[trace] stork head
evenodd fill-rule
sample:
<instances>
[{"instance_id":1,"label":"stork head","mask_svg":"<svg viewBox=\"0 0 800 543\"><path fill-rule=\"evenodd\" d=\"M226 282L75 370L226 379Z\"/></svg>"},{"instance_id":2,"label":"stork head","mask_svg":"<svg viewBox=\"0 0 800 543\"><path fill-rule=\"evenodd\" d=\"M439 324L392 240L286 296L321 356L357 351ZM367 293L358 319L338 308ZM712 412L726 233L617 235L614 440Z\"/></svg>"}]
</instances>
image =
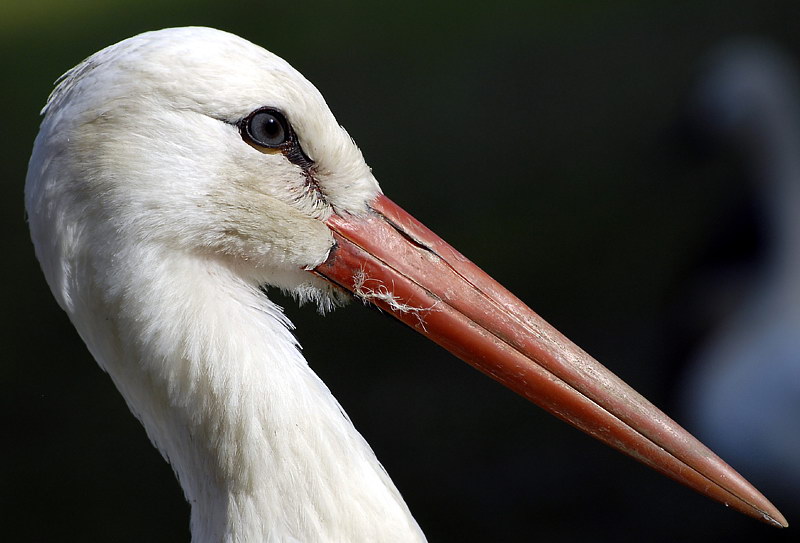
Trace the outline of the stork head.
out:
<instances>
[{"instance_id":1,"label":"stork head","mask_svg":"<svg viewBox=\"0 0 800 543\"><path fill-rule=\"evenodd\" d=\"M704 60L701 66L701 76L690 97L689 110L692 120L692 127L710 144L723 144L748 153L766 148L777 148L789 141L792 153L797 139L796 128L800 114L797 103L797 97L800 93L800 84L792 61L782 51L768 43L760 40L739 38L722 44L713 50ZM770 156L767 161L776 161L776 157Z\"/></svg>"},{"instance_id":2,"label":"stork head","mask_svg":"<svg viewBox=\"0 0 800 543\"><path fill-rule=\"evenodd\" d=\"M27 194L33 236L38 248L52 244L57 237L48 227L74 222L85 228L102 228L96 239L124 238L129 243L143 243L173 251L199 252L226 259L252 281L281 287L303 297L314 296L325 306L336 291L326 282L306 272L324 261L335 242L325 222L333 213L361 215L380 190L354 141L339 125L318 90L284 60L236 36L209 28L181 28L142 34L102 50L63 76L44 110L45 117L31 163ZM39 220L39 214L81 214L73 222L61 217ZM52 277L61 285L66 278ZM51 274L63 272L54 265Z\"/></svg>"},{"instance_id":3,"label":"stork head","mask_svg":"<svg viewBox=\"0 0 800 543\"><path fill-rule=\"evenodd\" d=\"M244 283L273 285L328 304L343 288L380 307L503 384L589 434L711 497L777 525L786 525L780 513L745 480L690 435L437 236L381 194L357 147L336 121L319 92L286 62L240 38L212 29L186 28L146 33L100 51L66 74L50 98L31 161L25 191L33 240L47 279L62 307L69 311L74 298L86 294L75 281L77 268L94 277L107 273L90 260L97 258L116 269L134 266L144 250L159 255L187 253L225 262ZM124 282L113 281L97 289L125 289Z\"/></svg>"}]
</instances>

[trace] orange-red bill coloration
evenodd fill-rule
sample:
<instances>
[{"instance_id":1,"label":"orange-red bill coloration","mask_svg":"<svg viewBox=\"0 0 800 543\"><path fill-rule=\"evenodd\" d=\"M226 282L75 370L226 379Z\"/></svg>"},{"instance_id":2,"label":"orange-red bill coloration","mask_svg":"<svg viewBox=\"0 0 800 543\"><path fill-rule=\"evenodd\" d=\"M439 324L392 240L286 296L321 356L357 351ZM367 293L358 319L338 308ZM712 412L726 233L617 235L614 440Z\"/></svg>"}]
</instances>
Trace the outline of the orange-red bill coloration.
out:
<instances>
[{"instance_id":1,"label":"orange-red bill coloration","mask_svg":"<svg viewBox=\"0 0 800 543\"><path fill-rule=\"evenodd\" d=\"M386 311L484 373L563 420L666 475L741 512L777 526L788 526L784 517L760 492L695 438L593 358L583 351L461 254L386 197L380 194L371 205L372 212L362 217L333 215L328 221L337 243L328 259L313 271Z\"/></svg>"}]
</instances>

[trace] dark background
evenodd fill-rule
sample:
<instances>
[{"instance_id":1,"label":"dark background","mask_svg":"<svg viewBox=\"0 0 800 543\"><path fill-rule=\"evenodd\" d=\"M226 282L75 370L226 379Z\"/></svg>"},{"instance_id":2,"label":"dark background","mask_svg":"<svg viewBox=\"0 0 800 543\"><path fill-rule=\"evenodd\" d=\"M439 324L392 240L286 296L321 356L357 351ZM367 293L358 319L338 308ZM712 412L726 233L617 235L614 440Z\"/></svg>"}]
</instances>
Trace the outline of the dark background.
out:
<instances>
[{"instance_id":1,"label":"dark background","mask_svg":"<svg viewBox=\"0 0 800 543\"><path fill-rule=\"evenodd\" d=\"M22 195L27 161L39 121L38 112L59 75L99 48L145 30L195 24L230 30L285 57L322 91L338 119L358 142L386 193L480 265L556 326L657 404L674 414L678 377L693 339L674 333L693 272L715 238L749 196L743 176L729 156L696 162L676 139L675 123L701 57L723 39L744 35L762 36L800 56L800 3L792 1L401 2L395 8L367 2L73 1L4 1L0 7L1 139L2 225L5 241L1 371L3 433L0 513L7 541L188 541L188 507L173 476L53 300L35 261L25 222ZM388 318L354 304L324 318L283 298L308 359L334 392L389 471L431 541L787 541L795 530L771 529L677 485L552 418ZM799 506L775 501L792 523Z\"/></svg>"}]
</instances>

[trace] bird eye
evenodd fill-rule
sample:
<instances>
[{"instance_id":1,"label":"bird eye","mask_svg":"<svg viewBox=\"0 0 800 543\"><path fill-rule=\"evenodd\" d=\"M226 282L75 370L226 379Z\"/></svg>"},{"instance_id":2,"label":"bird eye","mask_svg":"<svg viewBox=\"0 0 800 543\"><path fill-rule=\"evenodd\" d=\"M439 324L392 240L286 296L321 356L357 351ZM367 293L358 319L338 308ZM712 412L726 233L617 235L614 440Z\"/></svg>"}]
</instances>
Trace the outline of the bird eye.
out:
<instances>
[{"instance_id":1,"label":"bird eye","mask_svg":"<svg viewBox=\"0 0 800 543\"><path fill-rule=\"evenodd\" d=\"M284 145L290 138L291 131L285 118L279 111L269 108L262 108L251 113L248 117L244 119L243 130L243 134L254 143L261 146L271 148L278 148Z\"/></svg>"}]
</instances>

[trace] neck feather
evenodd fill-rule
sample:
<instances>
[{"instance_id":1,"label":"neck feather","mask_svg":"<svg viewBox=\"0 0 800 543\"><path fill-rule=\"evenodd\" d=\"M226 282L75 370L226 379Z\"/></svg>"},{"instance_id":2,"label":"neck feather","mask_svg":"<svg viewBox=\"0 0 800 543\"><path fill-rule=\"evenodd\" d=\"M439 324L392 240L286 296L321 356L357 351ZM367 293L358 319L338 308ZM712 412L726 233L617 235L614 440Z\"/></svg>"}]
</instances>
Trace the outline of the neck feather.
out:
<instances>
[{"instance_id":1,"label":"neck feather","mask_svg":"<svg viewBox=\"0 0 800 543\"><path fill-rule=\"evenodd\" d=\"M390 479L322 381L313 373L300 353L281 309L224 263L187 255L164 256L155 251L141 251L118 261L137 262L135 269L114 269L114 263L104 263L108 285L100 285L90 303L74 308L73 321L92 324L78 328L95 356L110 375L158 449L173 466L191 505L193 541L412 541L424 538Z\"/></svg>"}]
</instances>

